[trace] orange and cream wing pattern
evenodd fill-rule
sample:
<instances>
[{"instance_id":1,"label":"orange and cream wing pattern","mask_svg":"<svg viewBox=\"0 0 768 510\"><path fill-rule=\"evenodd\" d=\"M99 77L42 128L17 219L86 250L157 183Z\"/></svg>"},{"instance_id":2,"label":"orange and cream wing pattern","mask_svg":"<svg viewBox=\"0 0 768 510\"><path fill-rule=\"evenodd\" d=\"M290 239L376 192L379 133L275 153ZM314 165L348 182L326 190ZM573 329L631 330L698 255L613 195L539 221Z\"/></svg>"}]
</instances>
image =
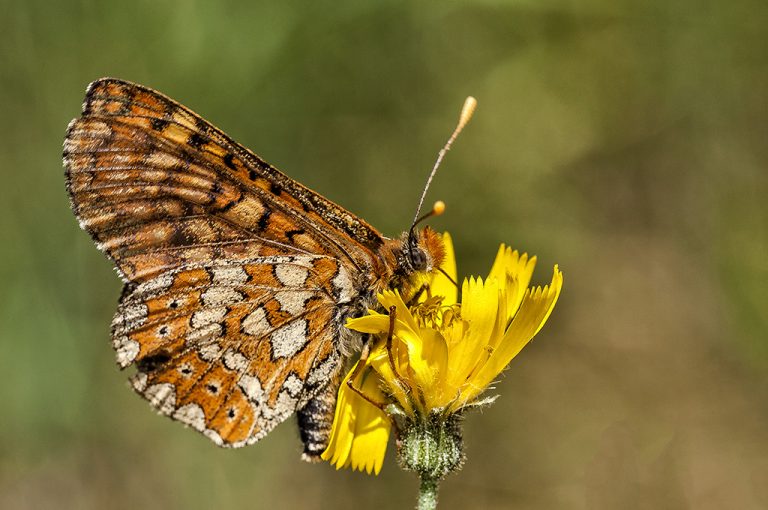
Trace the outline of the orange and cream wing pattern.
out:
<instances>
[{"instance_id":1,"label":"orange and cream wing pattern","mask_svg":"<svg viewBox=\"0 0 768 510\"><path fill-rule=\"evenodd\" d=\"M99 247L109 255L127 281L142 281L183 264L215 259L240 259L286 253L321 254L331 256L366 272L379 263L375 255L384 240L376 230L359 218L289 178L191 111L156 91L132 83L107 78L92 83L87 90L82 116L70 124L64 144L64 159L72 207L84 229L90 233Z\"/></svg>"},{"instance_id":2,"label":"orange and cream wing pattern","mask_svg":"<svg viewBox=\"0 0 768 510\"><path fill-rule=\"evenodd\" d=\"M323 450L332 417L338 375L346 343L360 340L342 329L345 318L362 313L372 302L375 290L388 283L394 262L379 255L386 239L364 221L284 175L191 111L159 93L137 84L106 78L89 85L81 117L71 122L64 142L64 165L73 210L81 225L113 261L126 284L113 325L113 343L120 367L137 366L131 385L160 411L202 432L219 445L238 446L254 442L296 410L307 456L315 459Z\"/></svg>"},{"instance_id":3,"label":"orange and cream wing pattern","mask_svg":"<svg viewBox=\"0 0 768 510\"><path fill-rule=\"evenodd\" d=\"M219 262L175 269L140 284L123 297L113 323L113 342L121 367L135 363L139 371L132 378L132 386L160 411L202 432L219 445L237 447L256 441L318 394L338 372L339 352L334 343L342 312L337 303L349 299L352 287L346 270L329 257L300 255L266 257L236 262Z\"/></svg>"}]
</instances>

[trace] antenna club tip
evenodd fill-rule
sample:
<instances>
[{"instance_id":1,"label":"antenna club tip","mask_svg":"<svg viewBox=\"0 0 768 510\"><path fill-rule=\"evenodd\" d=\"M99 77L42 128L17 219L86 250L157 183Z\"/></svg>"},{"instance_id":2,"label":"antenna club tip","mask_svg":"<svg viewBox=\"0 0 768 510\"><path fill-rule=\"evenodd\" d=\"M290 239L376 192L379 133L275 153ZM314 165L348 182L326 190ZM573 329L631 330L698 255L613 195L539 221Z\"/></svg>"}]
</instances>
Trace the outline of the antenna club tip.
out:
<instances>
[{"instance_id":1,"label":"antenna club tip","mask_svg":"<svg viewBox=\"0 0 768 510\"><path fill-rule=\"evenodd\" d=\"M477 106L477 100L472 96L468 96L465 101L461 113L460 118L459 125L463 127L472 117Z\"/></svg>"},{"instance_id":2,"label":"antenna club tip","mask_svg":"<svg viewBox=\"0 0 768 510\"><path fill-rule=\"evenodd\" d=\"M432 211L433 215L437 216L441 215L445 212L446 206L445 202L439 200L438 199L433 206Z\"/></svg>"}]
</instances>

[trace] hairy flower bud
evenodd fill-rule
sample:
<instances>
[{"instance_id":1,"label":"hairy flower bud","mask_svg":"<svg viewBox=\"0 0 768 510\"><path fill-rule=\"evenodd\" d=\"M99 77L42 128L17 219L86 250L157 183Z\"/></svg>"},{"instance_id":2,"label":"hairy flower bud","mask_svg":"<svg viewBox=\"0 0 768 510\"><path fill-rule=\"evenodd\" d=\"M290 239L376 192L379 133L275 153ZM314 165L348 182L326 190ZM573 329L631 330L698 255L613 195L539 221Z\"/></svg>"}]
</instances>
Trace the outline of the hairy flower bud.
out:
<instances>
[{"instance_id":1,"label":"hairy flower bud","mask_svg":"<svg viewBox=\"0 0 768 510\"><path fill-rule=\"evenodd\" d=\"M398 460L403 469L417 472L420 476L436 480L440 480L446 475L460 468L464 461L463 440L460 419L458 415L451 415L444 417L434 413L428 420L407 421L398 442Z\"/></svg>"}]
</instances>

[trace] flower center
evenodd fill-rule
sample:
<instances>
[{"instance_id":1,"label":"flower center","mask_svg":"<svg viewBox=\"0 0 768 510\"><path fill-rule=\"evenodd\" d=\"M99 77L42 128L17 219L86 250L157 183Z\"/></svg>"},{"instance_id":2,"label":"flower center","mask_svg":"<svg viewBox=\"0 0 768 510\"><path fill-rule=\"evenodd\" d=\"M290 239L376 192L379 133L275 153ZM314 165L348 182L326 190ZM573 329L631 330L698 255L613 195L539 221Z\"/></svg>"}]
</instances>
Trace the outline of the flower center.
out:
<instances>
[{"instance_id":1,"label":"flower center","mask_svg":"<svg viewBox=\"0 0 768 510\"><path fill-rule=\"evenodd\" d=\"M455 320L459 320L461 308L459 304L445 305L442 304L444 296L431 296L424 301L416 304L410 309L412 314L421 327L427 327L438 331L442 329L450 327Z\"/></svg>"}]
</instances>

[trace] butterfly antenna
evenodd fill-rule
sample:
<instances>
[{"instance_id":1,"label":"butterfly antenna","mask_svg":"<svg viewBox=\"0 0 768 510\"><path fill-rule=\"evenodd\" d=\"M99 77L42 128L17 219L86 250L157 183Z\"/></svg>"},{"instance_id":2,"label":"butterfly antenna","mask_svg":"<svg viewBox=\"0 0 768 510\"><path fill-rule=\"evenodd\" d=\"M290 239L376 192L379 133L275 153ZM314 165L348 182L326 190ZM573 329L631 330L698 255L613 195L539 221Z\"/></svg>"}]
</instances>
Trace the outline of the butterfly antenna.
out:
<instances>
[{"instance_id":1,"label":"butterfly antenna","mask_svg":"<svg viewBox=\"0 0 768 510\"><path fill-rule=\"evenodd\" d=\"M414 227L421 221L431 216L435 213L433 211L421 218L419 216L425 198L433 178L443 159L454 141L472 117L477 105L477 101L473 96L468 96L465 101L457 125L449 139L440 151L432 169L429 175L425 186L419 201L416 213L413 222L409 231L409 237L413 236Z\"/></svg>"}]
</instances>

